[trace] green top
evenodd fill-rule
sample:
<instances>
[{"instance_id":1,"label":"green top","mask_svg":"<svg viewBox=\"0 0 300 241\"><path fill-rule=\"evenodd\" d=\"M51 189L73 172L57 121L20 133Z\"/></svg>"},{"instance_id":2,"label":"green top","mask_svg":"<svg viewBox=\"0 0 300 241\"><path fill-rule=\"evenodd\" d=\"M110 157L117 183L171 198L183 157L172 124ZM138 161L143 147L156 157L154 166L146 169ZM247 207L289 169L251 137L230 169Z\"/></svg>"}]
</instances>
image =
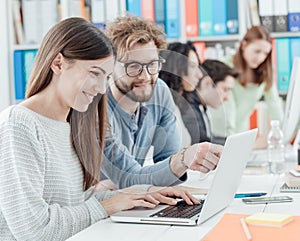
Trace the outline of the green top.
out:
<instances>
[{"instance_id":1,"label":"green top","mask_svg":"<svg viewBox=\"0 0 300 241\"><path fill-rule=\"evenodd\" d=\"M227 136L231 134L247 130L249 129L249 119L254 109L257 102L264 96L264 100L267 106L267 111L271 119L276 119L281 121L283 117L283 110L281 100L279 96L276 84L273 84L269 91L265 91L265 82L259 85L255 84L249 84L244 87L236 80L232 93L228 101L224 102L224 103L220 108L216 109L210 109L210 112L213 132L218 135ZM231 62L226 63L230 66L233 66L232 62L233 58L231 56Z\"/></svg>"}]
</instances>

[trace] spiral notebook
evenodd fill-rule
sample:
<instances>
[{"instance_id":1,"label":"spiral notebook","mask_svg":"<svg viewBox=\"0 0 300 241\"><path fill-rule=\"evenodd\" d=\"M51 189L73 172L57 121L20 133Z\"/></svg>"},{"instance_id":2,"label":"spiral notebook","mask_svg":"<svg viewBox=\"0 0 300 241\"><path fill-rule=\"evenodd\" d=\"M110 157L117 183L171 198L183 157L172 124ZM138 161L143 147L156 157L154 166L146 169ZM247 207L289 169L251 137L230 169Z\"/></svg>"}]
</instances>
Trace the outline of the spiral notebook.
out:
<instances>
[{"instance_id":1,"label":"spiral notebook","mask_svg":"<svg viewBox=\"0 0 300 241\"><path fill-rule=\"evenodd\" d=\"M285 182L280 188L280 192L288 193L289 192L300 192L300 186L296 187L292 187L288 186Z\"/></svg>"}]
</instances>

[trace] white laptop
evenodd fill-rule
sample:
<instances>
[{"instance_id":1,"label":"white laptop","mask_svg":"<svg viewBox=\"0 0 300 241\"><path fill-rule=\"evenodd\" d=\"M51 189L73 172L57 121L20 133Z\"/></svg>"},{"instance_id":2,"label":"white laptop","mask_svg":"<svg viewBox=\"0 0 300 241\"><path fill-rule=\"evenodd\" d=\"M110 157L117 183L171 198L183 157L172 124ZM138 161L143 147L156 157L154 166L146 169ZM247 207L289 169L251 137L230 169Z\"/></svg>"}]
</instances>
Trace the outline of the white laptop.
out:
<instances>
[{"instance_id":1,"label":"white laptop","mask_svg":"<svg viewBox=\"0 0 300 241\"><path fill-rule=\"evenodd\" d=\"M165 209L169 209L173 206L165 205L158 205L156 208L152 209L140 207L125 211L119 212L111 216L111 220L115 222L138 223L163 224L176 225L196 225L202 223L229 205L233 199L236 191L240 183L241 177L247 161L251 152L257 133L257 129L256 129L232 135L227 138L219 163L216 169L214 178L206 197L203 201L203 204L190 206L184 205L185 207L176 207L174 212L177 215L170 215L164 216L168 213ZM183 216L178 216L179 214L183 214Z\"/></svg>"}]
</instances>

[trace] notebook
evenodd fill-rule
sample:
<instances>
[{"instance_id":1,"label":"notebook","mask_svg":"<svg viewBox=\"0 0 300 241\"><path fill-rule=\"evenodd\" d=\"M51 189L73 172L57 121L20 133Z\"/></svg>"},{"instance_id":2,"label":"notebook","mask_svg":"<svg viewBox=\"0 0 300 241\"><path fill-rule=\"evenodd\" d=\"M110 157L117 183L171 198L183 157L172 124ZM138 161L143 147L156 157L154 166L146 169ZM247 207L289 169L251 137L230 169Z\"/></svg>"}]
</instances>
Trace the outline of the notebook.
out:
<instances>
[{"instance_id":1,"label":"notebook","mask_svg":"<svg viewBox=\"0 0 300 241\"><path fill-rule=\"evenodd\" d=\"M241 214L225 213L221 220L219 222L203 239L203 241L218 241L222 240L239 241L250 241L246 236L241 224L240 218L247 218L248 215ZM252 241L281 241L285 240L292 241L299 241L300 216L293 216L293 220L280 228L276 227L267 227L263 226L247 225L250 233L252 236Z\"/></svg>"},{"instance_id":2,"label":"notebook","mask_svg":"<svg viewBox=\"0 0 300 241\"><path fill-rule=\"evenodd\" d=\"M202 202L201 208L191 217L187 218L179 217L162 217L158 215L153 215L168 207L168 205L158 205L155 209L150 209L141 207L119 212L111 216L111 220L114 222L139 223L183 225L197 225L204 222L228 206L233 199L240 182L243 171L252 149L257 133L257 129L256 129L232 135L227 138L218 166L217 166L212 184L205 198ZM189 209L191 206L187 206Z\"/></svg>"}]
</instances>

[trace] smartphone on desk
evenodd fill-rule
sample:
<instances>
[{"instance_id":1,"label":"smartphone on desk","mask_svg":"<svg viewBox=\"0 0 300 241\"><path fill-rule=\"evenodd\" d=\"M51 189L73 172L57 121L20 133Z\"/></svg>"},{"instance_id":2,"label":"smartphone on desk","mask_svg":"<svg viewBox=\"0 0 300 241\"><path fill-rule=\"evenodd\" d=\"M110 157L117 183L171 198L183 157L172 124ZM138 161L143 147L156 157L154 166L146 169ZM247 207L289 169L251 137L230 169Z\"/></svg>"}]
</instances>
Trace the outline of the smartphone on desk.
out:
<instances>
[{"instance_id":1,"label":"smartphone on desk","mask_svg":"<svg viewBox=\"0 0 300 241\"><path fill-rule=\"evenodd\" d=\"M293 201L293 198L289 196L274 196L270 197L264 197L246 198L242 199L242 201L246 204L261 204L274 203L291 202Z\"/></svg>"}]
</instances>

